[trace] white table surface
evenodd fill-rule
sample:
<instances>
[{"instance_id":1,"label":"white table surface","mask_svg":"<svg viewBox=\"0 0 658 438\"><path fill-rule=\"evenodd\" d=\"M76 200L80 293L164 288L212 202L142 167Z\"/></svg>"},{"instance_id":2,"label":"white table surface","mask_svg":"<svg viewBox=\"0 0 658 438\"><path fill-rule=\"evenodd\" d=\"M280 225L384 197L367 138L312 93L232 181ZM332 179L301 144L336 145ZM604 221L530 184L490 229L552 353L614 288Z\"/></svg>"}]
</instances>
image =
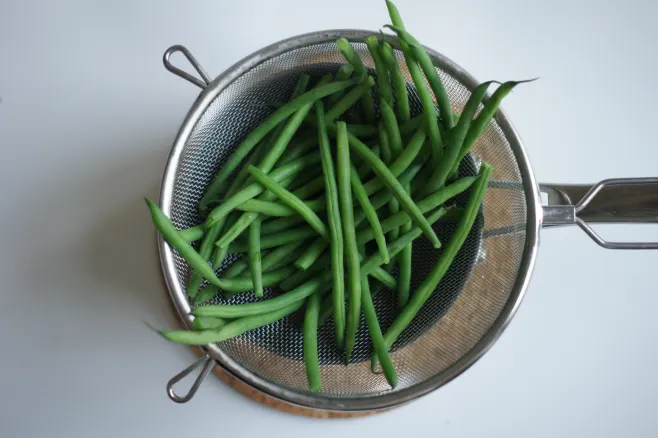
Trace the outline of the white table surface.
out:
<instances>
[{"instance_id":1,"label":"white table surface","mask_svg":"<svg viewBox=\"0 0 658 438\"><path fill-rule=\"evenodd\" d=\"M192 402L177 406L165 396L164 382L195 359L191 350L162 341L142 324L144 320L163 326L175 322L160 276L155 235L141 197L157 197L164 164L178 127L199 90L165 71L160 60L169 45L186 44L213 76L261 46L299 33L328 28L378 28L388 21L383 1L338 0L312 3L298 0L221 2L137 1L4 1L0 1L0 243L2 287L0 309L0 437L102 437L135 436L181 437L201 433L210 436L263 436L274 433L292 436L361 436L522 437L654 437L658 435L658 342L657 252L614 252L599 248L577 229L545 230L534 278L522 307L510 327L485 357L458 379L429 396L390 412L366 419L333 421L296 417L268 409L239 395L216 378L208 378ZM457 61L480 80L541 77L540 81L517 89L503 105L524 139L538 180L556 182L593 182L610 176L657 176L658 148L655 138L658 91L657 34L658 2L646 0L399 1L408 26L420 40ZM657 239L656 228L604 230L607 236Z\"/></svg>"}]
</instances>

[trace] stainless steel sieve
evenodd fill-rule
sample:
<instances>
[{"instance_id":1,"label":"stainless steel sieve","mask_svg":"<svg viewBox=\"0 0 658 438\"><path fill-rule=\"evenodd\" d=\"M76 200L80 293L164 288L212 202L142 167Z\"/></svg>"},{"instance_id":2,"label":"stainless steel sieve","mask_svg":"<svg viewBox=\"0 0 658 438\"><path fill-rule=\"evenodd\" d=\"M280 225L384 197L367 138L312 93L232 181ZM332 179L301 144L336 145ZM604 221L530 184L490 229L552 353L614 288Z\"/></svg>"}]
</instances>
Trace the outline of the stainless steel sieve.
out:
<instances>
[{"instance_id":1,"label":"stainless steel sieve","mask_svg":"<svg viewBox=\"0 0 658 438\"><path fill-rule=\"evenodd\" d=\"M657 249L658 242L609 242L596 235L589 222L658 222L658 178L612 179L590 186L538 185L520 138L502 110L492 123L474 147L469 161L462 165L461 174L475 174L481 159L493 164L494 171L480 217L454 263L423 310L393 346L391 355L399 375L399 386L391 391L383 375L371 373L369 366L369 340L364 323L359 330L352 364L346 367L334 347L331 324L319 331L319 350L323 390L318 395L308 392L302 357L302 336L295 326L294 316L220 343L204 346L205 356L169 381L167 394L176 402L187 402L214 366L219 366L239 380L271 396L307 408L336 411L376 410L398 405L436 389L466 370L493 344L516 312L530 279L538 247L538 234L541 226L578 225L602 247L620 249ZM351 41L369 69L374 66L363 39L375 33L393 46L404 74L411 81L396 39L370 31L334 30L301 35L270 45L243 59L212 81L187 49L181 46L173 46L164 53L165 68L203 89L184 120L170 154L161 187L160 206L180 229L201 223L196 206L208 182L241 139L271 111L266 103L285 101L301 72L316 76L336 71L345 62L333 44L341 36ZM159 238L159 248L165 280L176 309L186 326L193 327L185 287L190 273L187 264ZM452 102L454 112L460 113L477 81L463 69L440 54L428 49ZM420 283L441 253L422 240L414 244L412 289ZM383 331L391 324L396 312L384 293L379 294L375 303ZM191 389L183 396L175 394L174 384L200 367L201 371ZM170 64L171 54L181 51L200 76L196 77ZM435 230L445 240L451 232L451 224L436 225ZM410 86L412 109L419 113L420 105ZM245 302L253 298L241 293L228 302ZM548 193L548 205L542 205L540 192ZM268 289L266 297L277 292ZM218 296L214 302L225 302ZM465 195L456 202L464 203Z\"/></svg>"}]
</instances>

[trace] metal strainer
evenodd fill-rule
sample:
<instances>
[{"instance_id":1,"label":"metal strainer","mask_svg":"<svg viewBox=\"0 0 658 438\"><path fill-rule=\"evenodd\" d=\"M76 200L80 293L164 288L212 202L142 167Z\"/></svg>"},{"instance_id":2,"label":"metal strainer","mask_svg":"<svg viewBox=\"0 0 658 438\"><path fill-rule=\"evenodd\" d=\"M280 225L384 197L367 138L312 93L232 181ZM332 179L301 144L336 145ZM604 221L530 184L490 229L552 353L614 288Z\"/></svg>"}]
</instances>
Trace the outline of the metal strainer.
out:
<instances>
[{"instance_id":1,"label":"metal strainer","mask_svg":"<svg viewBox=\"0 0 658 438\"><path fill-rule=\"evenodd\" d=\"M315 409L342 411L374 410L394 406L428 393L451 380L473 364L497 339L519 306L534 266L540 226L578 224L603 247L637 249L658 248L658 243L604 242L586 223L600 221L637 222L658 222L658 178L605 180L588 191L588 186L541 186L549 194L547 206L541 206L540 193L520 138L501 110L472 150L471 160L461 167L461 174L475 174L481 159L491 163L495 169L483 205L483 211L454 263L422 311L394 345L391 355L399 376L399 385L391 391L383 375L370 372L370 343L363 320L350 366L345 366L334 346L332 329L328 323L319 333L322 392L314 395L308 391L302 355L302 336L291 317L224 342L203 347L207 355L168 382L168 394L176 402L187 402L213 367L219 366L248 385L283 401ZM201 223L196 207L205 187L239 141L271 111L265 103L287 100L300 73L316 76L334 72L345 62L333 43L341 36L350 40L368 68L374 66L363 39L375 33L393 46L404 74L411 81L396 39L370 31L336 30L300 35L269 46L245 58L212 81L189 52L182 46L173 46L164 53L164 67L203 89L187 116L172 148L162 183L160 206L179 229ZM171 297L184 323L191 328L190 306L184 293L190 270L181 257L160 238L159 245L164 275ZM456 113L460 113L477 81L449 59L429 49ZM414 244L412 289L420 283L442 253L423 240ZM384 290L375 302L383 331L392 322L396 312ZM197 368L203 368L191 390L184 397L174 393L174 384ZM173 66L168 59L174 52L182 52L198 73L200 79ZM436 226L437 235L445 241L452 231L448 223ZM594 198L605 186L622 186L617 190ZM411 106L417 113L421 107L411 87ZM254 298L242 293L230 302L244 302ZM456 201L463 204L466 193ZM269 289L267 296L277 292Z\"/></svg>"}]
</instances>

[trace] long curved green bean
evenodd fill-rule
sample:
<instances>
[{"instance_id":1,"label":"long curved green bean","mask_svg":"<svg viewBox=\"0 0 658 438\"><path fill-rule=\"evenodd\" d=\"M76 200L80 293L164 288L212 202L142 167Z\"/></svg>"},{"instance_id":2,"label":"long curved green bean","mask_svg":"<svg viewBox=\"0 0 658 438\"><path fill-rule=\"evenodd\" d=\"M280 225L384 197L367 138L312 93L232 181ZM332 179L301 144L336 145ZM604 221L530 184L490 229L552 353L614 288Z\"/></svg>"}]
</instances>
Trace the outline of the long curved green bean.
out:
<instances>
[{"instance_id":1,"label":"long curved green bean","mask_svg":"<svg viewBox=\"0 0 658 438\"><path fill-rule=\"evenodd\" d=\"M210 226L229 213L246 200L251 199L263 193L264 189L262 185L257 183L252 183L247 186L228 198L220 205L211 211L207 218L205 226ZM270 178L278 183L283 180L299 173L305 168L317 163L320 159L319 155L315 153L310 153L304 156L286 164L276 168L270 174Z\"/></svg>"},{"instance_id":2,"label":"long curved green bean","mask_svg":"<svg viewBox=\"0 0 658 438\"><path fill-rule=\"evenodd\" d=\"M376 36L372 35L366 37L365 40L368 50L374 62L377 75L377 82L381 99L385 101L390 105L393 105L393 92L389 78L389 75L387 67L381 55L379 42Z\"/></svg>"},{"instance_id":3,"label":"long curved green bean","mask_svg":"<svg viewBox=\"0 0 658 438\"><path fill-rule=\"evenodd\" d=\"M340 66L335 75L335 81L343 81L349 79L355 69L349 64L345 64ZM344 92L342 91L333 94L327 97L327 104L330 108L332 106L343 96Z\"/></svg>"},{"instance_id":4,"label":"long curved green bean","mask_svg":"<svg viewBox=\"0 0 658 438\"><path fill-rule=\"evenodd\" d=\"M493 169L489 164L483 163L479 177L474 185L456 230L450 238L436 264L425 279L412 295L407 304L400 312L384 335L387 348L389 349L405 328L409 325L420 309L431 295L449 268L468 235L475 221ZM376 368L377 358L376 352L372 357L372 368Z\"/></svg>"},{"instance_id":5,"label":"long curved green bean","mask_svg":"<svg viewBox=\"0 0 658 438\"><path fill-rule=\"evenodd\" d=\"M466 156L477 139L484 131L494 116L502 101L513 89L516 86L523 83L533 82L538 79L529 79L531 80L513 81L508 81L499 86L485 104L484 107L475 120L472 121L462 144L460 152L457 159L454 163L451 174L456 174L461 160Z\"/></svg>"},{"instance_id":6,"label":"long curved green bean","mask_svg":"<svg viewBox=\"0 0 658 438\"><path fill-rule=\"evenodd\" d=\"M286 230L278 233L262 236L261 241L261 249L268 249L292 243L299 240L308 239L306 238L317 236L317 232L308 226L307 228L298 228L290 230ZM247 243L243 241L235 241L228 247L231 254L238 253L243 253L247 251Z\"/></svg>"},{"instance_id":7,"label":"long curved green bean","mask_svg":"<svg viewBox=\"0 0 658 438\"><path fill-rule=\"evenodd\" d=\"M358 77L363 78L367 75L367 71L360 57L353 48L347 39L343 38L339 38L336 42L337 47L344 57L354 68L354 74ZM364 95L361 100L366 119L368 123L373 123L375 120L375 112L373 100L371 95Z\"/></svg>"},{"instance_id":8,"label":"long curved green bean","mask_svg":"<svg viewBox=\"0 0 658 438\"><path fill-rule=\"evenodd\" d=\"M345 343L346 361L349 359L355 343L355 337L360 321L360 307L361 303L360 290L360 259L356 240L350 176L351 172L350 157L350 146L345 122L337 122L337 177L340 207L345 249L346 263L348 270L347 280L349 289L348 302L348 314L346 318L346 328ZM368 149L369 153L373 156L372 152Z\"/></svg>"},{"instance_id":9,"label":"long curved green bean","mask_svg":"<svg viewBox=\"0 0 658 438\"><path fill-rule=\"evenodd\" d=\"M326 285L328 279L328 275L323 275L310 280L292 290L267 300L242 304L226 305L222 304L203 306L194 309L191 313L195 316L213 316L229 318L237 318L271 312L280 309L298 301L303 300L312 294L323 289Z\"/></svg>"},{"instance_id":10,"label":"long curved green bean","mask_svg":"<svg viewBox=\"0 0 658 438\"><path fill-rule=\"evenodd\" d=\"M380 222L375 209L369 199L365 189L358 175L356 168L352 164L350 171L350 179L352 190L356 198L365 214L368 221L374 233L378 249L384 260L384 264L388 264L390 261L388 253L386 249L386 240L382 230Z\"/></svg>"},{"instance_id":11,"label":"long curved green bean","mask_svg":"<svg viewBox=\"0 0 658 438\"><path fill-rule=\"evenodd\" d=\"M381 359L382 369L389 384L394 389L397 385L398 379L396 371L392 361L388 353L388 348L384 340L370 292L369 282L367 276L361 278L361 304L371 339L373 343L373 348L376 353ZM319 305L318 310L319 313Z\"/></svg>"},{"instance_id":12,"label":"long curved green bean","mask_svg":"<svg viewBox=\"0 0 658 438\"><path fill-rule=\"evenodd\" d=\"M420 101L423 107L423 115L432 147L433 155L433 165L438 165L442 152L443 147L435 108L431 93L426 84L420 68L412 53L410 48L404 40L398 38L408 69L413 81ZM405 28L398 11L394 5L388 0L387 5L392 23L399 28Z\"/></svg>"},{"instance_id":13,"label":"long curved green bean","mask_svg":"<svg viewBox=\"0 0 658 438\"><path fill-rule=\"evenodd\" d=\"M348 133L349 145L359 156L370 163L374 171L383 181L400 203L400 207L406 210L423 231L432 244L436 247L440 244L436 235L418 208L399 182L384 163L370 151L368 147L357 138Z\"/></svg>"},{"instance_id":14,"label":"long curved green bean","mask_svg":"<svg viewBox=\"0 0 658 438\"><path fill-rule=\"evenodd\" d=\"M427 183L424 192L429 193L443 186L450 175L453 167L460 153L462 145L469 129L472 120L489 86L494 81L489 81L481 84L476 87L469 98L462 112L459 120L452 131L450 137L447 142L442 159Z\"/></svg>"},{"instance_id":15,"label":"long curved green bean","mask_svg":"<svg viewBox=\"0 0 658 438\"><path fill-rule=\"evenodd\" d=\"M411 51L411 53L420 66L435 96L441 116L447 129L451 129L454 125L454 122L451 108L450 99L431 59L422 46L423 45L404 29L404 27L394 23L394 26L385 25L395 32L401 40L405 41ZM393 8L396 7L389 1ZM399 23L402 24L401 17Z\"/></svg>"},{"instance_id":16,"label":"long curved green bean","mask_svg":"<svg viewBox=\"0 0 658 438\"><path fill-rule=\"evenodd\" d=\"M321 390L322 386L318 354L318 340L317 336L319 312L320 311L321 297L319 291L308 297L304 320L303 341L303 353L307 377L309 388L311 392L317 392Z\"/></svg>"},{"instance_id":17,"label":"long curved green bean","mask_svg":"<svg viewBox=\"0 0 658 438\"><path fill-rule=\"evenodd\" d=\"M359 77L340 82L335 82L313 89L290 101L282 107L272 113L241 142L207 188L205 193L199 204L201 209L205 210L207 203L214 199L222 186L231 174L259 141L271 130L288 117L306 105L311 104L315 101L359 83L363 79Z\"/></svg>"},{"instance_id":18,"label":"long curved green bean","mask_svg":"<svg viewBox=\"0 0 658 438\"><path fill-rule=\"evenodd\" d=\"M406 121L410 120L410 109L406 84L406 82L392 48L389 43L383 42L380 47L380 53L390 75L396 100L396 107L398 115L401 121Z\"/></svg>"},{"instance_id":19,"label":"long curved green bean","mask_svg":"<svg viewBox=\"0 0 658 438\"><path fill-rule=\"evenodd\" d=\"M205 231L203 227L199 225L181 230L179 230L179 234L182 239L188 242L193 242L201 239L204 235Z\"/></svg>"},{"instance_id":20,"label":"long curved green bean","mask_svg":"<svg viewBox=\"0 0 658 438\"><path fill-rule=\"evenodd\" d=\"M269 312L263 313L236 319L217 329L212 329L197 331L178 330L164 331L158 331L164 338L175 343L191 345L204 345L223 341L240 335L250 330L269 324L273 323L298 310L303 306L304 300L299 300Z\"/></svg>"},{"instance_id":21,"label":"long curved green bean","mask_svg":"<svg viewBox=\"0 0 658 438\"><path fill-rule=\"evenodd\" d=\"M177 230L172 223L153 201L145 197L146 202L152 217L152 221L163 237L165 241L181 255L190 266L193 269L198 272L211 283L221 288L223 285L222 281L216 276L213 269L208 263L186 240L182 238Z\"/></svg>"},{"instance_id":22,"label":"long curved green bean","mask_svg":"<svg viewBox=\"0 0 658 438\"><path fill-rule=\"evenodd\" d=\"M261 171L257 168L252 166L249 171L255 180L261 184L268 190L277 196L290 207L296 210L299 214L305 218L308 224L322 236L328 238L328 231L326 226L318 216L303 201L281 186L266 174Z\"/></svg>"},{"instance_id":23,"label":"long curved green bean","mask_svg":"<svg viewBox=\"0 0 658 438\"><path fill-rule=\"evenodd\" d=\"M249 264L254 291L254 295L257 297L263 297L263 278L261 260L260 237L261 222L259 218L249 225L248 236L248 252Z\"/></svg>"},{"instance_id":24,"label":"long curved green bean","mask_svg":"<svg viewBox=\"0 0 658 438\"><path fill-rule=\"evenodd\" d=\"M325 119L327 123L335 121L350 108L365 96L367 96L370 100L371 92L371 88L375 85L375 80L370 76L368 76L367 80L363 83L355 87L346 93L326 112Z\"/></svg>"}]
</instances>

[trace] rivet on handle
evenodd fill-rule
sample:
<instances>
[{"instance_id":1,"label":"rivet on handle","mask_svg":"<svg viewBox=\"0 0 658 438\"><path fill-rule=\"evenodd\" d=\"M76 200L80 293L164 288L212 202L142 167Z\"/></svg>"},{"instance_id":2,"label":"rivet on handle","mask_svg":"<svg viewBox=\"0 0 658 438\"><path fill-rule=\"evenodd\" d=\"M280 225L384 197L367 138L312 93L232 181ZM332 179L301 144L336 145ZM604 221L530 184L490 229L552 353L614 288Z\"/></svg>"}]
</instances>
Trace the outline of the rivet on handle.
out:
<instances>
[{"instance_id":1,"label":"rivet on handle","mask_svg":"<svg viewBox=\"0 0 658 438\"><path fill-rule=\"evenodd\" d=\"M170 399L178 403L185 403L192 399L195 394L202 383L215 365L215 361L207 355L204 355L191 365L171 379L167 384L167 393ZM174 390L175 383L177 383L202 365L203 367L190 389L185 395L181 396L177 395Z\"/></svg>"},{"instance_id":2,"label":"rivet on handle","mask_svg":"<svg viewBox=\"0 0 658 438\"><path fill-rule=\"evenodd\" d=\"M181 45L174 45L166 50L163 56L163 64L167 70L203 89L207 87L211 81L210 77L208 75L188 49ZM174 66L170 61L170 56L177 52L181 52L186 58L201 78L200 79Z\"/></svg>"}]
</instances>

